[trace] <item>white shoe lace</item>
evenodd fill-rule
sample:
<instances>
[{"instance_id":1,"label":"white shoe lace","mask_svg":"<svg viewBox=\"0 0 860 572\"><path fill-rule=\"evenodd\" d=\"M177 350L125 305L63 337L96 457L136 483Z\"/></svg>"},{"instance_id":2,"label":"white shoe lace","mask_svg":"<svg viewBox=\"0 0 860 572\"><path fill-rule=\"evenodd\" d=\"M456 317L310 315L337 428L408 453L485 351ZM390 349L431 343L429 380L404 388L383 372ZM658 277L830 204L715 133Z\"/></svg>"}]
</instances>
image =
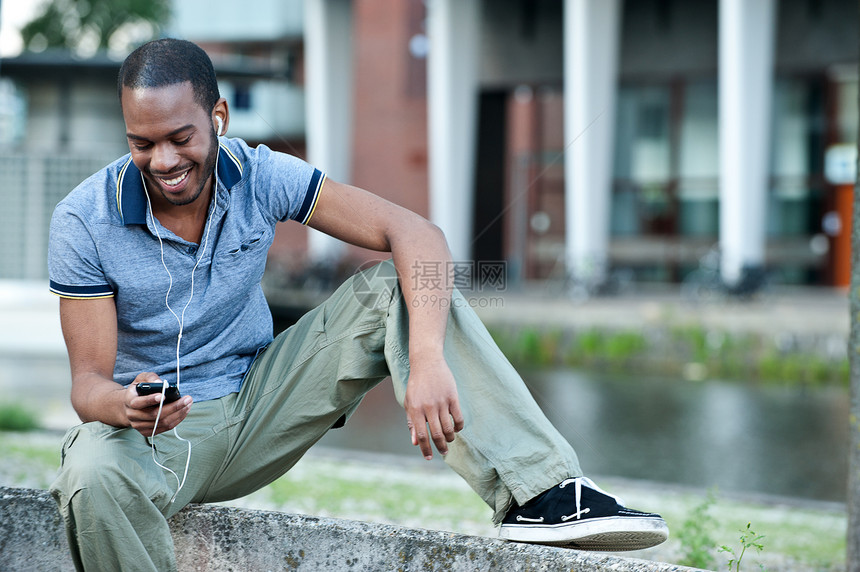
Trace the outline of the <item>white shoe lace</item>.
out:
<instances>
[{"instance_id":1,"label":"white shoe lace","mask_svg":"<svg viewBox=\"0 0 860 572\"><path fill-rule=\"evenodd\" d=\"M623 501L618 497L603 490L599 487L590 479L586 477L567 478L559 484L559 488L564 488L570 484L574 484L575 488L575 494L576 512L570 515L564 516L560 519L564 522L575 518L579 519L584 515L590 512L590 508L581 508L581 502L582 486L584 485L594 490L612 498L620 505L624 505Z\"/></svg>"}]
</instances>

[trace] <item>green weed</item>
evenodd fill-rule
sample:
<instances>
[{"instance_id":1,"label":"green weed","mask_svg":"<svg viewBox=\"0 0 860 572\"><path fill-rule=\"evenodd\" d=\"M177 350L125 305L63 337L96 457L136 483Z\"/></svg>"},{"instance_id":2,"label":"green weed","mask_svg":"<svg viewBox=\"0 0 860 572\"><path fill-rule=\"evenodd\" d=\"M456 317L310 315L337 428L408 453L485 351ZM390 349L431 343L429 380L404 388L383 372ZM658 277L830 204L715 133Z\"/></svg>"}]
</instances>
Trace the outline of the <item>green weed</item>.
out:
<instances>
[{"instance_id":1,"label":"green weed","mask_svg":"<svg viewBox=\"0 0 860 572\"><path fill-rule=\"evenodd\" d=\"M553 363L557 350L558 343L560 338L560 332L552 332L548 333L539 331L534 329L525 329L521 334L517 346L517 353L520 359L526 363L538 366L544 366Z\"/></svg>"},{"instance_id":2,"label":"green weed","mask_svg":"<svg viewBox=\"0 0 860 572\"><path fill-rule=\"evenodd\" d=\"M637 332L620 332L609 337L606 344L606 355L611 360L623 360L628 359L643 351L646 347L646 341L644 336Z\"/></svg>"},{"instance_id":3,"label":"green weed","mask_svg":"<svg viewBox=\"0 0 860 572\"><path fill-rule=\"evenodd\" d=\"M740 567L744 556L748 549L754 549L758 552L762 551L764 547L761 541L765 536L757 534L751 529L751 523L748 523L745 529L741 529L739 553L732 548L726 545L721 546L720 552L729 553L732 557L728 563L728 567L729 571L740 572ZM760 564L760 569L765 569Z\"/></svg>"},{"instance_id":4,"label":"green weed","mask_svg":"<svg viewBox=\"0 0 860 572\"><path fill-rule=\"evenodd\" d=\"M716 525L716 520L709 512L715 501L715 492L710 491L704 501L692 509L689 516L683 523L677 535L681 545L679 564L698 568L713 569L716 563L713 550L716 545L712 532Z\"/></svg>"}]
</instances>

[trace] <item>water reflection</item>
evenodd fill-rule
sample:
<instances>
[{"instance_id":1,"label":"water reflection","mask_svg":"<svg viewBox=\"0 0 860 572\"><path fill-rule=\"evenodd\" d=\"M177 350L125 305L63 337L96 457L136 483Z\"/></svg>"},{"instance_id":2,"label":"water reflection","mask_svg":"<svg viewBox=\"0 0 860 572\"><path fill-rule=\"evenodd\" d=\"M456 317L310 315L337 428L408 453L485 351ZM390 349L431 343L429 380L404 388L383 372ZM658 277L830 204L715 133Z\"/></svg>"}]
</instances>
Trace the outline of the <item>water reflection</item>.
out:
<instances>
[{"instance_id":1,"label":"water reflection","mask_svg":"<svg viewBox=\"0 0 860 572\"><path fill-rule=\"evenodd\" d=\"M809 390L779 387L759 387L716 381L693 383L671 379L622 377L566 370L525 373L531 391L552 422L576 448L585 471L592 475L609 475L704 487L718 486L722 491L756 492L842 502L846 497L849 401L847 389L833 388ZM68 400L70 386L67 359L58 357L1 356L0 361L0 400L25 403L42 414L47 425L61 430L77 422ZM397 405L389 382L384 382L370 393L346 427L328 432L321 445L409 455L416 460L421 455L410 443L403 410Z\"/></svg>"},{"instance_id":2,"label":"water reflection","mask_svg":"<svg viewBox=\"0 0 860 572\"><path fill-rule=\"evenodd\" d=\"M643 379L564 370L526 373L528 385L551 421L575 447L587 474L609 475L710 488L716 485L721 491L750 492L844 502L846 493L849 402L846 389L832 388L810 390L782 387L752 387L738 383L716 381L692 383L671 379ZM320 441L323 445L418 455L409 442L403 411L396 405L390 385L385 382L371 392L345 428L330 432Z\"/></svg>"},{"instance_id":3,"label":"water reflection","mask_svg":"<svg viewBox=\"0 0 860 572\"><path fill-rule=\"evenodd\" d=\"M634 379L566 371L557 371L527 375L531 389L547 414L578 451L586 472L708 487L716 486L725 491L749 491L844 502L846 493L849 405L846 390L833 388L810 390L780 387L759 387L723 382L690 383L667 379Z\"/></svg>"}]
</instances>

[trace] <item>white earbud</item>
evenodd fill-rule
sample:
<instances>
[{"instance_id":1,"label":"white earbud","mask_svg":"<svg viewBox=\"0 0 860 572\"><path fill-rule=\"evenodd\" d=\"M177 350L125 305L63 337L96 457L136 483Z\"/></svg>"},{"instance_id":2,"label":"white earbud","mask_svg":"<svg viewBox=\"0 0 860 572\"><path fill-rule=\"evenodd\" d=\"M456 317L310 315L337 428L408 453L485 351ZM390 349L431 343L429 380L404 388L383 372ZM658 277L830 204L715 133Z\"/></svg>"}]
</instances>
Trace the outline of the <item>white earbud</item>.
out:
<instances>
[{"instance_id":1,"label":"white earbud","mask_svg":"<svg viewBox=\"0 0 860 572\"><path fill-rule=\"evenodd\" d=\"M222 135L223 127L223 121L221 117L216 115L215 119L217 123L217 128L216 133L217 137Z\"/></svg>"}]
</instances>

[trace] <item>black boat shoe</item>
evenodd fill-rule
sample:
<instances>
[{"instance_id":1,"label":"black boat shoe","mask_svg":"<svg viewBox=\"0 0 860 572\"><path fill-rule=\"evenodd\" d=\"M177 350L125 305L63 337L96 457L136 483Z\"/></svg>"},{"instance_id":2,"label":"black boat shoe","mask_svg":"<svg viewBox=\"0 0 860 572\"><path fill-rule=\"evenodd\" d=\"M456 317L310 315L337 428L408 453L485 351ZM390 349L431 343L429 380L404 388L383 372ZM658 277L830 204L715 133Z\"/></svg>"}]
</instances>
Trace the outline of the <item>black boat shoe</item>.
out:
<instances>
[{"instance_id":1,"label":"black boat shoe","mask_svg":"<svg viewBox=\"0 0 860 572\"><path fill-rule=\"evenodd\" d=\"M589 479L585 477L567 479L521 506L513 505L501 523L499 538L521 542L556 545L584 550L605 551L626 551L644 549L658 545L668 539L668 527L660 515L624 508L620 499L603 491Z\"/></svg>"}]
</instances>

